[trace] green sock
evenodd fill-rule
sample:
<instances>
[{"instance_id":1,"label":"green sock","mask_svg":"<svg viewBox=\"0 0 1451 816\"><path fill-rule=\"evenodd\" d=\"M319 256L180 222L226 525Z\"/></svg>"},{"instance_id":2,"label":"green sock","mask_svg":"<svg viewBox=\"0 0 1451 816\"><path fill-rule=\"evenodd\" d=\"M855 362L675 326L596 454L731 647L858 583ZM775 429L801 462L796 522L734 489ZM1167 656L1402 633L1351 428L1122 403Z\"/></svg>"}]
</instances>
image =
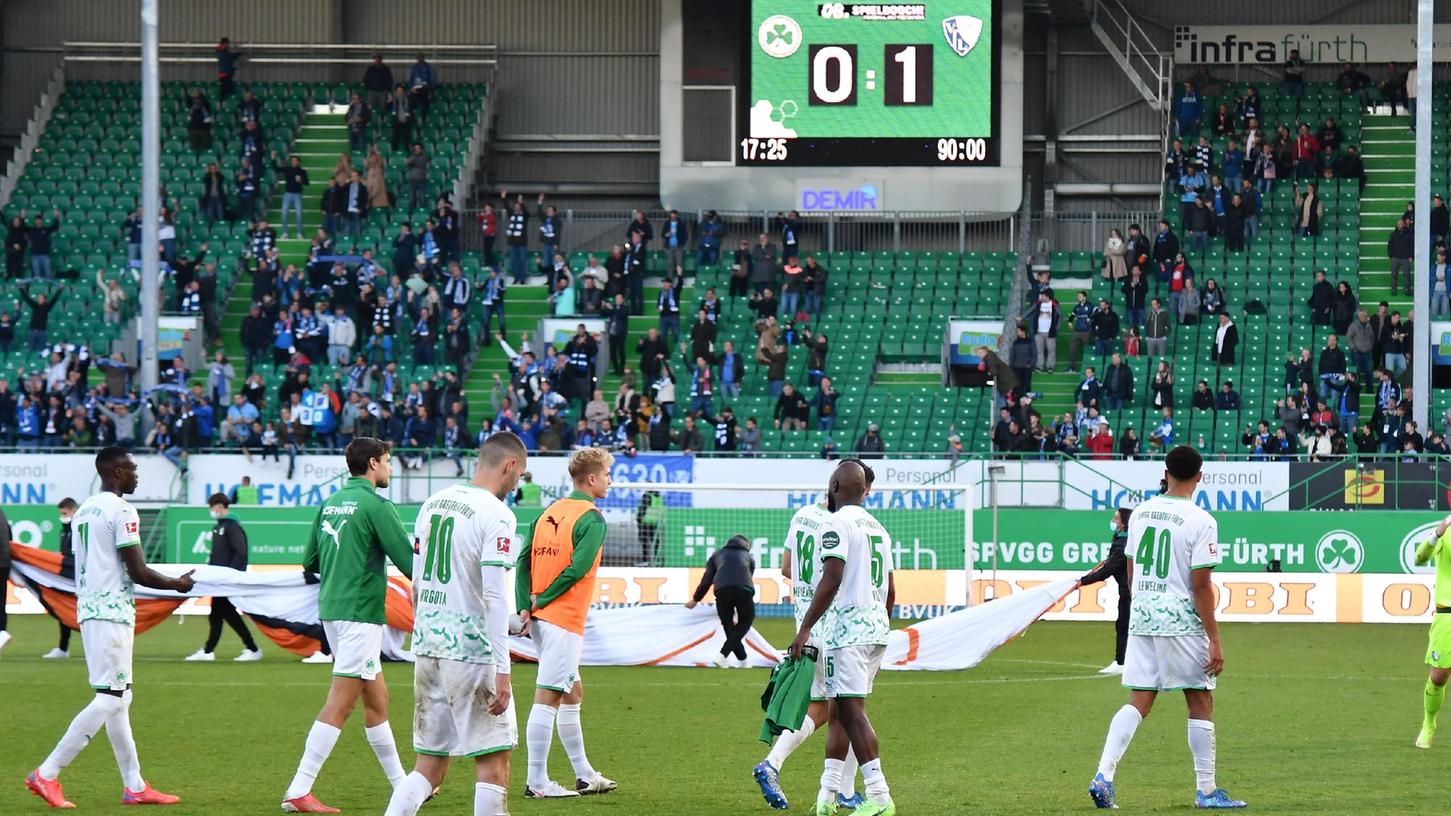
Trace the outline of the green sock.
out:
<instances>
[{"instance_id":1,"label":"green sock","mask_svg":"<svg viewBox=\"0 0 1451 816\"><path fill-rule=\"evenodd\" d=\"M1446 695L1446 687L1436 685L1428 679L1424 691L1425 728L1431 729L1435 728L1437 714Z\"/></svg>"}]
</instances>

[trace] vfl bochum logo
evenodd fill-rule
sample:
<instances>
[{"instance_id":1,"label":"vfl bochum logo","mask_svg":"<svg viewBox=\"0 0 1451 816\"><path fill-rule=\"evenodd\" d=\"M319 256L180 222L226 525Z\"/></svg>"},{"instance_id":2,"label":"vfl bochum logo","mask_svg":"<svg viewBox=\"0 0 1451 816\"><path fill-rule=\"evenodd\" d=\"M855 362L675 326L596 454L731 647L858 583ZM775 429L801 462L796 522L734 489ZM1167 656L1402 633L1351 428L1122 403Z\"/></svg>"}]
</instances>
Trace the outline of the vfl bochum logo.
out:
<instances>
[{"instance_id":1,"label":"vfl bochum logo","mask_svg":"<svg viewBox=\"0 0 1451 816\"><path fill-rule=\"evenodd\" d=\"M982 33L983 23L981 19L967 15L959 15L943 19L942 23L943 31L948 44L959 57L965 57L976 45Z\"/></svg>"}]
</instances>

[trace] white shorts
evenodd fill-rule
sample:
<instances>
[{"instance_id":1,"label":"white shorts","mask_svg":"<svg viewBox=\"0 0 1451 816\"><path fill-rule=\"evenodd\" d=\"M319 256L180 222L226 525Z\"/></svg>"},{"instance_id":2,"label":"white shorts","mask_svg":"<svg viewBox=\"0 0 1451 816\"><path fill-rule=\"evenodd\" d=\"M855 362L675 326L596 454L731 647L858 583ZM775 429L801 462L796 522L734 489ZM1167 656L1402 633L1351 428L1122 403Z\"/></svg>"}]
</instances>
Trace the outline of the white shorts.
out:
<instances>
[{"instance_id":1,"label":"white shorts","mask_svg":"<svg viewBox=\"0 0 1451 816\"><path fill-rule=\"evenodd\" d=\"M381 649L384 626L380 624L351 621L323 621L322 625L333 655L332 675L361 679L366 681L375 679L381 672Z\"/></svg>"},{"instance_id":2,"label":"white shorts","mask_svg":"<svg viewBox=\"0 0 1451 816\"><path fill-rule=\"evenodd\" d=\"M415 752L423 755L475 757L514 749L517 745L517 721L512 701L504 713L496 716L488 713L488 707L495 698L496 666L420 656L415 661L414 689L415 695L413 736Z\"/></svg>"},{"instance_id":3,"label":"white shorts","mask_svg":"<svg viewBox=\"0 0 1451 816\"><path fill-rule=\"evenodd\" d=\"M826 655L826 689L828 698L854 697L861 698L871 694L874 679L880 668L885 652L885 644L846 647L830 650Z\"/></svg>"},{"instance_id":4,"label":"white shorts","mask_svg":"<svg viewBox=\"0 0 1451 816\"><path fill-rule=\"evenodd\" d=\"M532 619L530 623L531 636L538 648L539 655L536 687L568 693L580 679L579 666L582 648L582 636L544 620Z\"/></svg>"},{"instance_id":5,"label":"white shorts","mask_svg":"<svg viewBox=\"0 0 1451 816\"><path fill-rule=\"evenodd\" d=\"M79 623L90 685L97 690L124 691L131 686L134 678L132 668L135 630L133 625L101 620L89 620Z\"/></svg>"},{"instance_id":6,"label":"white shorts","mask_svg":"<svg viewBox=\"0 0 1451 816\"><path fill-rule=\"evenodd\" d=\"M807 645L816 648L818 652L810 694L810 700L814 702L827 700L827 679L826 675L827 653L824 642L820 638L812 637L807 640Z\"/></svg>"},{"instance_id":7,"label":"white shorts","mask_svg":"<svg viewBox=\"0 0 1451 816\"><path fill-rule=\"evenodd\" d=\"M1217 678L1208 675L1205 670L1209 657L1209 639L1204 635L1172 636L1144 636L1131 634L1128 639L1121 685L1132 690L1160 691L1197 690L1214 690Z\"/></svg>"}]
</instances>

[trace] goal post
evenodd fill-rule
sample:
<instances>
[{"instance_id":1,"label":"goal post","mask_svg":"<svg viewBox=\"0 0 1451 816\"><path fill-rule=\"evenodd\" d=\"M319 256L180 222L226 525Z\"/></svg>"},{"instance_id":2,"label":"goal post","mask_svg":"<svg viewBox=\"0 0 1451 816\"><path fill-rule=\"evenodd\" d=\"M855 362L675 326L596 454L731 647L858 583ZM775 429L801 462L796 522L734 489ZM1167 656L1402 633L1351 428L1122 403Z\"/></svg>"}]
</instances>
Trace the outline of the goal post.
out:
<instances>
[{"instance_id":1,"label":"goal post","mask_svg":"<svg viewBox=\"0 0 1451 816\"><path fill-rule=\"evenodd\" d=\"M780 569L790 520L799 507L825 500L825 488L809 489L799 485L636 482L616 482L599 505L609 524L603 560L607 566L649 568L702 568L711 554L738 533L749 539L758 570L773 576ZM878 486L872 488L863 506L884 525L892 538L899 604L929 607L969 605L973 577L973 487L952 485ZM762 461L762 476L769 475L770 463Z\"/></svg>"}]
</instances>

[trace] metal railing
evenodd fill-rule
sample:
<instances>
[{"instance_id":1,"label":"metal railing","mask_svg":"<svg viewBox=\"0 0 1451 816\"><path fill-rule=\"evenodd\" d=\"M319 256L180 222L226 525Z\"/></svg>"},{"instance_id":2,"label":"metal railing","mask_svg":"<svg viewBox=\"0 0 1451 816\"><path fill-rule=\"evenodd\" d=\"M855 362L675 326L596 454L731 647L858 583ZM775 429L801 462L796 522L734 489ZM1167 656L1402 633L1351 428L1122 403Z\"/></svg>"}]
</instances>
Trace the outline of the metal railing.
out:
<instances>
[{"instance_id":1,"label":"metal railing","mask_svg":"<svg viewBox=\"0 0 1451 816\"><path fill-rule=\"evenodd\" d=\"M498 46L491 44L461 45L407 45L372 43L363 44L303 43L232 43L233 48L241 54L243 64L288 66L299 65L370 65L374 54L411 60L420 54L426 56L433 65L476 67L497 65ZM65 41L63 45L65 62L74 63L140 62L140 43L123 41ZM216 64L215 43L179 42L158 43L160 62L178 64Z\"/></svg>"},{"instance_id":2,"label":"metal railing","mask_svg":"<svg viewBox=\"0 0 1451 816\"><path fill-rule=\"evenodd\" d=\"M848 211L803 213L802 245L826 252L875 251L1023 252L1020 240L1024 216L967 212L885 211L876 213ZM1112 228L1126 234L1128 224L1139 223L1146 234L1152 234L1161 215L1159 210L1126 210L1119 212L1075 212L1033 213L1029 222L1032 239L1030 246L1035 264L1047 264L1052 251L1101 251ZM563 247L566 251L604 253L624 241L633 211L569 209L561 211ZM722 263L727 263L741 240L753 244L758 233L779 236L778 211L718 211L725 230L721 244ZM474 226L479 210L464 211L463 249L482 251L483 233ZM692 210L679 213L690 231L692 248L697 244L698 226L704 219L706 210ZM651 209L645 213L656 228L669 212L665 210ZM502 232L495 243L496 253L505 250ZM496 212L501 227L505 216L495 199ZM526 201L532 212L533 198L526 194Z\"/></svg>"},{"instance_id":3,"label":"metal railing","mask_svg":"<svg viewBox=\"0 0 1451 816\"><path fill-rule=\"evenodd\" d=\"M803 212L802 244L824 252L875 251L897 251L1006 252L1015 250L1018 227L1017 216L1005 218L999 213L886 211L871 213L853 212ZM605 253L628 238L626 231L634 211L569 209L561 212L564 251ZM725 230L721 243L721 256L726 264L741 240L753 244L758 234L779 235L778 211L717 211ZM691 234L693 247L699 223L705 219L705 209L680 212ZM483 236L479 229L468 229L463 237L463 247L474 252L483 248ZM657 227L669 215L667 210L646 209L647 218ZM473 224L479 211L473 210L463 213L464 223ZM495 251L503 249L502 232ZM495 205L502 225L504 216ZM532 198L526 194L526 202L532 207Z\"/></svg>"}]
</instances>

